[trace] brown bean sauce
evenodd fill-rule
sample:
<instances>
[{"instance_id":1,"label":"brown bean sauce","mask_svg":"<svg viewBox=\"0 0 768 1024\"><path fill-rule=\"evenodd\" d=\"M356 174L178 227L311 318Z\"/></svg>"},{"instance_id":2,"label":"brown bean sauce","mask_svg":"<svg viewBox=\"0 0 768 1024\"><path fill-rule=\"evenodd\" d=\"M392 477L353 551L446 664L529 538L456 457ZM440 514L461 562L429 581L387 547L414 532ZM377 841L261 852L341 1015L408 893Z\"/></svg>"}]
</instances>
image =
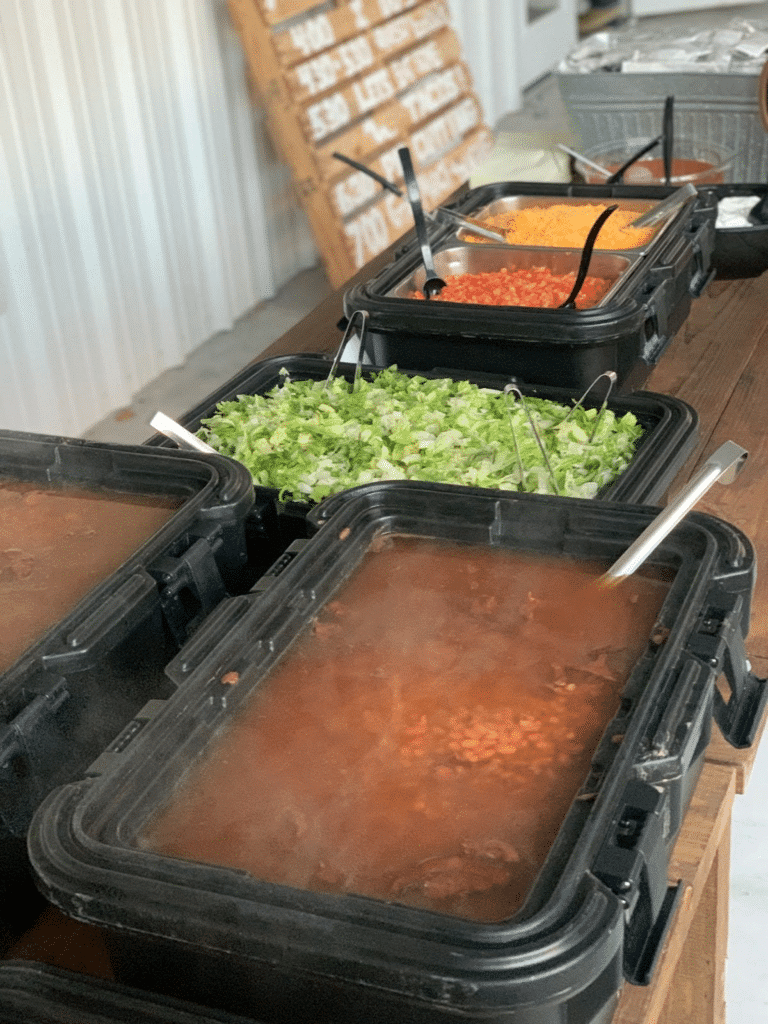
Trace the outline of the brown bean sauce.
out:
<instances>
[{"instance_id":1,"label":"brown bean sauce","mask_svg":"<svg viewBox=\"0 0 768 1024\"><path fill-rule=\"evenodd\" d=\"M648 641L668 584L634 576L610 593L594 585L598 567L573 561L399 537L377 545L262 684L147 829L141 844L173 856L243 869L264 880L331 894L355 893L476 920L497 921L511 916L525 899L573 799L586 778L597 743L617 709L626 677Z\"/></svg>"},{"instance_id":2,"label":"brown bean sauce","mask_svg":"<svg viewBox=\"0 0 768 1024\"><path fill-rule=\"evenodd\" d=\"M7 669L34 641L71 611L84 596L113 572L168 520L182 503L181 499L73 489L41 488L39 484L4 480L0 486L0 671Z\"/></svg>"}]
</instances>

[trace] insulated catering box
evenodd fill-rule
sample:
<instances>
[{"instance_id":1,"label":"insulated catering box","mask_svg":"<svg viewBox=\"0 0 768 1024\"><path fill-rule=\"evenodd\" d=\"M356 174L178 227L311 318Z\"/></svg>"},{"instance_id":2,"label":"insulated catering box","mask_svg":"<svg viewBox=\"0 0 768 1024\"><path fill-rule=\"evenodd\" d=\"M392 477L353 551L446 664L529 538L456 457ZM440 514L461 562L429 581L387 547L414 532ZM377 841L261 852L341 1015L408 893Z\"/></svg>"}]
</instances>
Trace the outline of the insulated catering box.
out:
<instances>
[{"instance_id":1,"label":"insulated catering box","mask_svg":"<svg viewBox=\"0 0 768 1024\"><path fill-rule=\"evenodd\" d=\"M173 688L163 668L223 598L248 589L255 579L248 571L245 521L254 503L251 479L239 464L224 458L5 431L0 432L0 590L6 603L0 643L0 932L3 947L26 924L35 901L25 850L26 830L35 807L54 786L76 778L151 697L167 697Z\"/></svg>"},{"instance_id":2,"label":"insulated catering box","mask_svg":"<svg viewBox=\"0 0 768 1024\"><path fill-rule=\"evenodd\" d=\"M8 961L0 965L0 1024L114 1024L254 1024L238 1017L193 1005L187 1002L149 994L109 981L89 977L45 965L21 961Z\"/></svg>"},{"instance_id":3,"label":"insulated catering box","mask_svg":"<svg viewBox=\"0 0 768 1024\"><path fill-rule=\"evenodd\" d=\"M768 223L751 223L745 226L717 226L715 250L713 256L713 266L718 279L726 280L757 277L768 268ZM755 205L766 196L768 188L763 182L754 184L731 184L717 186L712 190L718 202L733 197L754 197Z\"/></svg>"},{"instance_id":4,"label":"insulated catering box","mask_svg":"<svg viewBox=\"0 0 768 1024\"><path fill-rule=\"evenodd\" d=\"M608 396L607 408L619 418L630 412L644 430L629 465L613 482L601 488L597 495L607 500L631 503L659 502L695 447L698 430L698 416L690 406L675 397L646 392ZM180 418L180 423L195 433L223 404L235 401L241 396L266 396L287 381L325 381L333 364L329 358L317 355L275 356L246 368ZM284 550L293 539L306 537L306 516L313 504L296 495L281 495L277 489L256 485L256 505L264 533ZM605 381L585 395L570 389L541 385L519 385L524 398L540 398L570 406L580 401L588 409L599 410L606 394ZM512 378L490 373L438 370L421 373L401 368L406 377L458 381L502 391ZM341 362L338 373L351 383L354 379L355 366ZM379 372L379 367L367 366L362 369L367 379ZM159 435L150 440L150 444L170 444Z\"/></svg>"},{"instance_id":5,"label":"insulated catering box","mask_svg":"<svg viewBox=\"0 0 768 1024\"><path fill-rule=\"evenodd\" d=\"M152 701L80 781L57 789L39 808L29 833L30 855L41 891L66 913L109 930L114 968L121 982L191 999L273 1021L500 1021L519 1024L609 1024L624 979L648 981L677 893L667 882L669 856L703 760L714 717L733 744L749 745L766 699L765 683L751 675L744 650L755 571L754 552L741 532L710 516L691 513L668 537L642 576L656 604L633 604L622 630L637 643L613 703L566 789L556 782L538 807L560 802L564 812L551 832L530 820L518 836L494 818L515 813L535 777L546 783L581 736L561 720L567 705L575 715L592 708L604 660L590 646L619 643L602 615L582 623L577 633L591 664L589 678L545 661L536 714L522 711L538 612L521 618L534 630L515 658L506 648L510 631L486 620L513 584L525 586L540 572L582 572L587 563L609 564L640 534L655 512L647 507L406 483L373 484L322 503L309 516L315 532L247 594L222 603L168 669L177 691L166 701ZM383 896L365 872L348 877L340 870L355 835L377 835L406 861ZM490 793L491 820L440 857L424 851L421 834L468 821ZM462 567L462 628L434 604L447 560ZM325 787L345 816L329 845L302 797ZM356 644L355 616L362 607L378 609L384 668L363 667L372 636ZM439 561L393 573L388 557L401 544L434 546ZM375 779L389 779L390 766L398 774L404 802L381 803ZM543 859L532 866L520 843L541 834ZM309 653L319 646L337 654L332 675ZM518 893L507 879L521 865L530 875ZM188 834L163 828L177 812L191 827ZM497 598L476 583L490 575L501 582ZM469 674L454 692L453 655ZM425 621L444 620L444 633L420 633ZM297 770L304 781L286 802L286 786ZM410 703L410 673L427 686ZM727 704L714 684L722 672L731 691ZM355 586L373 564L373 583L367 592ZM488 660L497 643L505 670L498 672ZM259 817L258 807L276 801L284 810ZM256 869L248 859L256 847L267 860ZM475 796L456 802L465 785Z\"/></svg>"},{"instance_id":6,"label":"insulated catering box","mask_svg":"<svg viewBox=\"0 0 768 1024\"><path fill-rule=\"evenodd\" d=\"M614 371L622 391L641 387L687 317L693 298L699 296L710 280L715 231L716 202L702 192L697 200L669 219L647 245L628 250L599 250L599 235L589 271L614 282L604 301L589 309L534 308L441 302L439 296L427 302L410 296L422 268L420 249L415 241L407 243L374 279L354 286L344 295L344 313L347 320L359 311L367 312L366 353L377 366L395 363L419 370L441 367L512 374L524 382L585 389L601 372ZM628 186L556 185L510 182L472 188L452 206L456 211L477 217L535 206L618 203L643 213L658 201L659 189ZM491 253L503 266L546 266L554 273L575 272L581 251L548 247L545 238L537 247L497 246L493 243L469 243L450 228L432 229L437 275L464 273L466 261L484 260L478 271L490 269Z\"/></svg>"}]
</instances>

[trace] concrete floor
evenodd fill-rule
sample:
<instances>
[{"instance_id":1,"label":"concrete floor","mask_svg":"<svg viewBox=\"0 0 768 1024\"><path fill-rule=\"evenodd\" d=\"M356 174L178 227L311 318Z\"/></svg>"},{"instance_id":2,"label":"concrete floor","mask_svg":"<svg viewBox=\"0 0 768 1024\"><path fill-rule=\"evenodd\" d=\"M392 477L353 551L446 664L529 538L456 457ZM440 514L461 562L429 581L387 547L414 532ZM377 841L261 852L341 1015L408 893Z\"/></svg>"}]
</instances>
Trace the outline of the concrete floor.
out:
<instances>
[{"instance_id":1,"label":"concrete floor","mask_svg":"<svg viewBox=\"0 0 768 1024\"><path fill-rule=\"evenodd\" d=\"M83 436L107 441L141 443L153 432L148 422L158 409L176 417L210 394L285 332L331 291L327 279L320 267L302 273L270 300L242 318L234 329L212 338L192 355L185 365L168 371L140 391L129 408L117 410ZM731 878L731 919L727 973L728 1016L731 1024L768 1022L768 802L768 741L760 751L747 794L735 800ZM497 127L524 164L527 149L541 149L543 139L564 140L569 131L566 115L552 78L546 78L527 91L522 109L502 118ZM711 27L738 17L768 19L768 2L672 16L664 19L673 25Z\"/></svg>"},{"instance_id":2,"label":"concrete floor","mask_svg":"<svg viewBox=\"0 0 768 1024\"><path fill-rule=\"evenodd\" d=\"M242 317L230 331L221 332L194 351L184 364L166 371L139 391L129 407L118 409L81 435L87 439L130 444L141 444L156 431L149 424L156 411L161 411L175 419L214 392L319 304L332 290L322 268L316 267L303 272L282 288L272 300L263 303Z\"/></svg>"}]
</instances>

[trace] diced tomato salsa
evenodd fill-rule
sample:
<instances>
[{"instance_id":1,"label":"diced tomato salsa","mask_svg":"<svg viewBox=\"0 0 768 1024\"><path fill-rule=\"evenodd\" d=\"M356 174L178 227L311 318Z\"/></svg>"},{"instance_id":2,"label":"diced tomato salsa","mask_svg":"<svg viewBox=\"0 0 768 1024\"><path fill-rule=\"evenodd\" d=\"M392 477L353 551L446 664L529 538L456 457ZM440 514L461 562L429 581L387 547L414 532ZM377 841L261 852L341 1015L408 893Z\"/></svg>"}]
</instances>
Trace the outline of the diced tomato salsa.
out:
<instances>
[{"instance_id":1,"label":"diced tomato salsa","mask_svg":"<svg viewBox=\"0 0 768 1024\"><path fill-rule=\"evenodd\" d=\"M497 271L451 275L446 278L446 286L437 297L440 301L505 306L522 306L542 308L555 308L567 300L575 282L575 273L560 275L553 274L547 267L532 267L527 269L511 270L503 268ZM589 308L597 304L609 290L613 281L595 276L587 276L576 300L576 309ZM411 297L424 298L422 291L414 291Z\"/></svg>"}]
</instances>

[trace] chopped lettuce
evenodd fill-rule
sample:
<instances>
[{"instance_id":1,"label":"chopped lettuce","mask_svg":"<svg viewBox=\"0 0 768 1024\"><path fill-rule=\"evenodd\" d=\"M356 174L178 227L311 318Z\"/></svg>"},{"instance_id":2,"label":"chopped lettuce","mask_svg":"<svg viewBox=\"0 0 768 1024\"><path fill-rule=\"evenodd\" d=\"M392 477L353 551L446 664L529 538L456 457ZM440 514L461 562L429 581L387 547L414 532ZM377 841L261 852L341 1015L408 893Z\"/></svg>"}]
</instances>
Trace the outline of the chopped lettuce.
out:
<instances>
[{"instance_id":1,"label":"chopped lettuce","mask_svg":"<svg viewBox=\"0 0 768 1024\"><path fill-rule=\"evenodd\" d=\"M246 395L219 404L211 418L203 420L198 435L220 452L245 464L257 485L278 489L282 497L318 502L332 493L377 480L409 479L589 498L622 473L632 459L642 428L631 412L618 417L608 407L601 413L594 439L590 441L600 409L576 408L529 396L522 403L511 395L467 382L406 375L391 367L359 380L356 390L342 377L326 381L291 380L283 370L283 381L263 395ZM529 414L547 451L548 468L529 422Z\"/></svg>"}]
</instances>

